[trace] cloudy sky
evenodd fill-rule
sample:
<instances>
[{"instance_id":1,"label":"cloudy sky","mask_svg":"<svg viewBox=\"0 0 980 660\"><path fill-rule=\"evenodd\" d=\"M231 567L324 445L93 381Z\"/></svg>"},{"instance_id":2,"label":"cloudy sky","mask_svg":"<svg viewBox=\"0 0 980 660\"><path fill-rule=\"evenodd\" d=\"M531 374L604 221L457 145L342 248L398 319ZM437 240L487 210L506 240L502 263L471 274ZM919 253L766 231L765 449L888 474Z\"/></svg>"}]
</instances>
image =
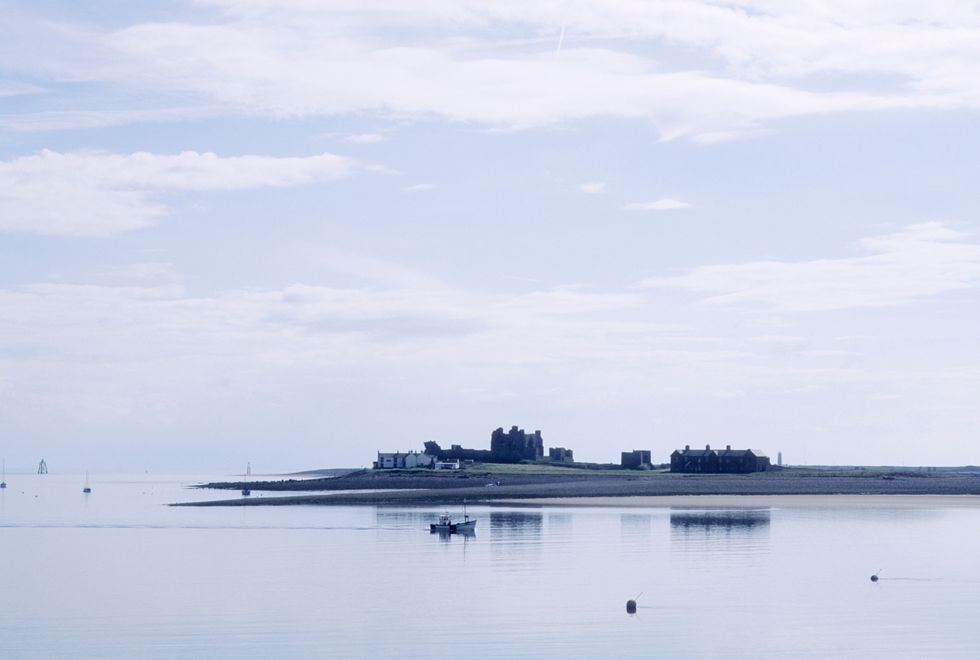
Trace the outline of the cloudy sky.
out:
<instances>
[{"instance_id":1,"label":"cloudy sky","mask_svg":"<svg viewBox=\"0 0 980 660\"><path fill-rule=\"evenodd\" d=\"M977 464L980 423L980 13L972 2L581 1L357 0L189 0L170 2L17 0L0 4L0 451L15 470L46 458L53 469L236 470L250 460L258 471L369 464L375 451L420 448L424 440L483 447L497 425L541 429L547 445L573 447L579 460L616 461L621 450L649 448L662 458L682 444L753 446L793 463Z\"/></svg>"}]
</instances>

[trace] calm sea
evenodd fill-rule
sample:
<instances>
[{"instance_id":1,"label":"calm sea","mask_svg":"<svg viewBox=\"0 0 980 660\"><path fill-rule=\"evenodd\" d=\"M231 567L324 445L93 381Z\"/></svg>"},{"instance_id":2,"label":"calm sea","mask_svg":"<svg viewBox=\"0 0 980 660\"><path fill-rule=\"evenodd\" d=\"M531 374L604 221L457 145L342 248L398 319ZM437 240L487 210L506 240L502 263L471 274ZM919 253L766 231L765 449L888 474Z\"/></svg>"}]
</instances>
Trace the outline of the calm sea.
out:
<instances>
[{"instance_id":1,"label":"calm sea","mask_svg":"<svg viewBox=\"0 0 980 660\"><path fill-rule=\"evenodd\" d=\"M380 657L745 658L980 658L980 508L564 508L470 507L479 522L474 537L430 535L426 527L440 512L435 508L326 507L170 508L164 503L229 495L187 491L185 485L212 477L92 476L93 494L82 495L82 476L8 476L9 488L0 493L0 658L376 658ZM638 596L638 613L628 616L624 603ZM868 578L882 568L878 584Z\"/></svg>"}]
</instances>

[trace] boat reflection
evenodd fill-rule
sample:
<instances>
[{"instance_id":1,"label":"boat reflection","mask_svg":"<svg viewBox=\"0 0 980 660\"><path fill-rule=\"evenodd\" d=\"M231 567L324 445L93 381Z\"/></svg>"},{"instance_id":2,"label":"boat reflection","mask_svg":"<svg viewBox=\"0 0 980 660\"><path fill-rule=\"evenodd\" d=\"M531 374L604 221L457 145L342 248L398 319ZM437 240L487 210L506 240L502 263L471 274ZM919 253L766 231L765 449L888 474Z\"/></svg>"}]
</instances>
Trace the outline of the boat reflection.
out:
<instances>
[{"instance_id":1,"label":"boat reflection","mask_svg":"<svg viewBox=\"0 0 980 660\"><path fill-rule=\"evenodd\" d=\"M450 542L453 537L462 537L465 543L466 539L473 539L477 536L475 530L471 529L463 529L454 532L450 532L446 530L438 530L431 532L431 535L436 536L443 542Z\"/></svg>"}]
</instances>

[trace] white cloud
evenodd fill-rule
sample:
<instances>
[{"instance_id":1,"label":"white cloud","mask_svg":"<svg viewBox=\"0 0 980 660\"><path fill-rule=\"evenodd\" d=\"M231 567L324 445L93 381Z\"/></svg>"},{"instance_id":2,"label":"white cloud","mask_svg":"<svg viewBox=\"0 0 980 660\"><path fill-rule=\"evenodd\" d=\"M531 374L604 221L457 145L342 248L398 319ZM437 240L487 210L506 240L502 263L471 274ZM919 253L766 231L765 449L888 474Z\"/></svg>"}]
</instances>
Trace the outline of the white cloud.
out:
<instances>
[{"instance_id":1,"label":"white cloud","mask_svg":"<svg viewBox=\"0 0 980 660\"><path fill-rule=\"evenodd\" d=\"M870 254L866 256L796 262L766 261L698 267L685 275L648 279L641 286L678 288L707 295L706 302L730 305L757 305L787 312L810 312L899 305L921 298L958 290L980 287L980 244L966 241L965 236L939 223L933 222L911 226L897 233L863 239L858 245Z\"/></svg>"},{"instance_id":2,"label":"white cloud","mask_svg":"<svg viewBox=\"0 0 980 660\"><path fill-rule=\"evenodd\" d=\"M566 48L559 59L553 53L503 57L479 56L422 46L379 48L341 36L330 40L250 25L196 26L171 24L134 26L109 37L123 62L132 62L139 67L118 72L128 81L199 94L217 102L249 112L276 116L334 114L353 112L390 112L413 116L432 116L512 128L524 128L598 116L651 119L665 139L708 132L751 130L764 119L871 106L878 101L859 94L815 94L779 85L735 80L695 71L662 72L648 59L607 49Z\"/></svg>"},{"instance_id":3,"label":"white cloud","mask_svg":"<svg viewBox=\"0 0 980 660\"><path fill-rule=\"evenodd\" d=\"M655 201L631 203L624 205L623 209L630 211L661 211L683 209L691 206L689 203L671 198L662 198Z\"/></svg>"},{"instance_id":4,"label":"white cloud","mask_svg":"<svg viewBox=\"0 0 980 660\"><path fill-rule=\"evenodd\" d=\"M83 78L202 99L225 112L290 117L372 112L387 116L435 117L505 128L524 128L595 117L640 118L653 122L663 139L686 137L709 143L757 135L769 120L820 113L905 108L980 107L980 17L967 5L951 5L940 11L907 3L854 10L849 3L786 6L762 1L720 5L706 2L604 3L601 9L580 1L544 5L509 1L494 3L417 1L392 5L388 3L210 2L220 9L198 22L137 23L111 32L29 25L36 42L59 41L38 59L13 49L9 67L56 77ZM555 54L556 26L567 26L564 48ZM39 126L36 118L12 120L22 126ZM79 117L79 121L107 121L106 117ZM658 60L649 58L650 45L658 49Z\"/></svg>"},{"instance_id":5,"label":"white cloud","mask_svg":"<svg viewBox=\"0 0 980 660\"><path fill-rule=\"evenodd\" d=\"M386 139L385 135L378 133L364 133L362 134L355 134L345 137L343 141L347 143L358 144L376 144L385 141Z\"/></svg>"},{"instance_id":6,"label":"white cloud","mask_svg":"<svg viewBox=\"0 0 980 660\"><path fill-rule=\"evenodd\" d=\"M38 154L0 162L0 231L14 231L57 235L106 236L151 225L169 212L156 196L169 191L182 190L201 191L294 186L336 180L349 174L355 165L351 159L327 153L308 157L277 157L254 156L220 157L212 153L184 152L173 156L141 152L125 155L96 152L61 153L45 150Z\"/></svg>"},{"instance_id":7,"label":"white cloud","mask_svg":"<svg viewBox=\"0 0 980 660\"><path fill-rule=\"evenodd\" d=\"M582 191L587 194L600 194L605 192L606 183L601 181L596 181L590 182L583 183L580 187Z\"/></svg>"},{"instance_id":8,"label":"white cloud","mask_svg":"<svg viewBox=\"0 0 980 660\"><path fill-rule=\"evenodd\" d=\"M402 188L403 192L412 193L429 191L435 189L437 185L430 183L421 183L407 186Z\"/></svg>"},{"instance_id":9,"label":"white cloud","mask_svg":"<svg viewBox=\"0 0 980 660\"><path fill-rule=\"evenodd\" d=\"M108 44L146 64L146 72L181 87L203 90L190 66L200 66L200 83L214 83L213 98L273 113L386 110L521 127L594 116L645 117L653 121L666 139L690 134L708 143L754 132L767 119L822 112L890 107L954 107L980 103L980 15L970 3L945 3L942 9L906 3L867 6L859 10L843 0L815 6L789 6L762 0L719 5L707 2L605 3L599 12L592 4L576 1L545 5L512 1L494 3L417 1L395 6L381 2L335 4L255 2L243 9L237 2L214 2L228 10L230 21L201 32L197 26L173 24L135 26L112 35ZM726 64L690 70L670 67L668 56L656 62L630 54L629 40L682 44ZM900 77L891 86L842 84L838 90L805 91L807 75L878 74ZM403 37L396 48L384 48L375 37L387 30L422 26L448 38L439 48ZM540 49L500 47L492 35L505 25L518 35L541 39ZM575 37L604 39L605 48L581 48L568 44ZM566 26L566 43L559 58L553 55L556 26ZM335 37L321 39L324 29Z\"/></svg>"}]
</instances>

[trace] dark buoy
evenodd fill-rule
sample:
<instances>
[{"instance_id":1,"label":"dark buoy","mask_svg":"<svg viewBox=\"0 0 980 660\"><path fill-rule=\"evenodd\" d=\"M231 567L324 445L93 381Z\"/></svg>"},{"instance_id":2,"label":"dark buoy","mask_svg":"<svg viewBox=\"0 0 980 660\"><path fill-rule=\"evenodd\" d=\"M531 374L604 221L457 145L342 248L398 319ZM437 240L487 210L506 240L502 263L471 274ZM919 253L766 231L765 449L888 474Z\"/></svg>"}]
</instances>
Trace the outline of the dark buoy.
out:
<instances>
[{"instance_id":1,"label":"dark buoy","mask_svg":"<svg viewBox=\"0 0 980 660\"><path fill-rule=\"evenodd\" d=\"M873 574L870 578L870 579L872 582L876 582L880 579L879 578L877 574Z\"/></svg>"},{"instance_id":2,"label":"dark buoy","mask_svg":"<svg viewBox=\"0 0 980 660\"><path fill-rule=\"evenodd\" d=\"M636 614L637 605L636 601L631 599L627 601L626 605L626 609L627 613L632 614Z\"/></svg>"}]
</instances>

